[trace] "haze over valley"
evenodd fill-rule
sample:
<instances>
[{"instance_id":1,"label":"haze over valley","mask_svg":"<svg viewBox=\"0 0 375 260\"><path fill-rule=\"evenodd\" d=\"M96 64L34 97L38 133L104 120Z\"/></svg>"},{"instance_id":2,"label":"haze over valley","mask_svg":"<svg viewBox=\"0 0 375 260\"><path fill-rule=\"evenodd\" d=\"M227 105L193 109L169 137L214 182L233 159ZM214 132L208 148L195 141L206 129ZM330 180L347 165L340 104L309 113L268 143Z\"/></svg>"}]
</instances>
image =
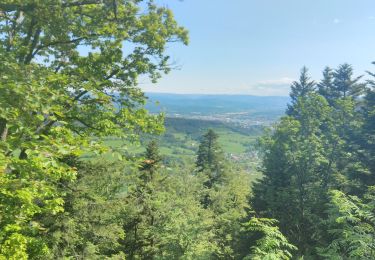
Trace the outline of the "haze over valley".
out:
<instances>
[{"instance_id":1,"label":"haze over valley","mask_svg":"<svg viewBox=\"0 0 375 260\"><path fill-rule=\"evenodd\" d=\"M237 125L244 128L257 125L269 126L284 114L288 102L291 98L282 96L262 96L240 95L213 95L191 94L176 94L154 93L149 92L145 94L148 98L147 109L154 113L164 112L167 117L171 117L197 119L213 121L218 121Z\"/></svg>"}]
</instances>

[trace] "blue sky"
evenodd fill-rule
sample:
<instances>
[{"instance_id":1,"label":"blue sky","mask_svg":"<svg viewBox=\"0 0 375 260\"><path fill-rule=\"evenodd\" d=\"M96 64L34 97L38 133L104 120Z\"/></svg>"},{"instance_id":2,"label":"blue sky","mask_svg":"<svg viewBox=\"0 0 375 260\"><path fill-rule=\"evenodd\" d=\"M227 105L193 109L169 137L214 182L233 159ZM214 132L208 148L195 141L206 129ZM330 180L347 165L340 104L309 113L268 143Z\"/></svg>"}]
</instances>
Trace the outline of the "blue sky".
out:
<instances>
[{"instance_id":1,"label":"blue sky","mask_svg":"<svg viewBox=\"0 0 375 260\"><path fill-rule=\"evenodd\" d=\"M375 0L215 0L161 0L156 1L171 8L180 24L186 27L190 33L190 46L174 44L168 47L168 53L180 68L165 76L156 84L152 84L145 80L139 85L146 91L153 92L186 93L247 94L254 95L288 95L290 82L298 77L300 68L305 65L309 68L313 78L318 80L324 67L328 65L334 67L341 63L347 62L353 65L357 74L363 74L367 70L375 71L375 66L371 65L375 58Z\"/></svg>"}]
</instances>

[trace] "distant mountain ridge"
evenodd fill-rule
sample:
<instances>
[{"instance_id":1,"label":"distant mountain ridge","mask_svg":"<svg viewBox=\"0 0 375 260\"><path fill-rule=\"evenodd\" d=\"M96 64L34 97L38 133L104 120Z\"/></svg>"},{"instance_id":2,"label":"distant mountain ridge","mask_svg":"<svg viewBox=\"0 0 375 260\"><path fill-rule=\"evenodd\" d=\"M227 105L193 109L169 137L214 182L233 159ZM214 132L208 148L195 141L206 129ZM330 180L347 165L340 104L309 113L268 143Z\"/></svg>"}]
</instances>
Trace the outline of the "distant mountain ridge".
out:
<instances>
[{"instance_id":1,"label":"distant mountain ridge","mask_svg":"<svg viewBox=\"0 0 375 260\"><path fill-rule=\"evenodd\" d=\"M279 96L262 96L240 95L216 95L194 94L181 94L159 93L146 93L146 96L149 98L146 107L148 109L152 112L165 112L168 116L178 115L185 116L200 115L204 116L222 114L231 114L246 113L252 116L263 117L279 117L284 113L289 101L289 97Z\"/></svg>"}]
</instances>

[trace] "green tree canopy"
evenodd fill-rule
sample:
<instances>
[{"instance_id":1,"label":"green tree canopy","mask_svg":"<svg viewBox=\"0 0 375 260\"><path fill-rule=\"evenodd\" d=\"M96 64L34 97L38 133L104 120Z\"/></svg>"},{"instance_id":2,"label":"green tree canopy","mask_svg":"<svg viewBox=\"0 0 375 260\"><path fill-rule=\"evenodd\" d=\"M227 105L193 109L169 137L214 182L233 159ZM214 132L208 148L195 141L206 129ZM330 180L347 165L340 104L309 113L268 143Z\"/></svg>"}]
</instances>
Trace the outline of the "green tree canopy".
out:
<instances>
[{"instance_id":1,"label":"green tree canopy","mask_svg":"<svg viewBox=\"0 0 375 260\"><path fill-rule=\"evenodd\" d=\"M153 1L101 0L78 1L74 0L25 0L21 1L5 0L0 3L0 109L0 164L0 214L0 255L7 257L13 254L18 259L46 255L48 250L40 234L43 230L40 223L33 225L36 216L54 214L63 210L63 201L56 188L62 180L73 180L77 169L66 164L62 159L66 155L79 155L90 150L100 152L105 149L100 142L100 138L109 135L127 138L137 136L140 131L159 132L163 129L161 117L150 115L142 107L146 98L137 86L137 80L141 75L148 76L153 82L170 70L169 57L164 53L168 42L182 41L187 44L187 31L177 24L171 11L165 7L158 7Z\"/></svg>"},{"instance_id":2,"label":"green tree canopy","mask_svg":"<svg viewBox=\"0 0 375 260\"><path fill-rule=\"evenodd\" d=\"M330 190L329 195L330 199L327 208L328 218L325 222L328 229L328 233L331 237L330 243L325 247L318 250L319 254L327 259L373 259L375 256L375 245L374 241L375 235L375 217L373 213L374 208L363 202L362 200L355 196L350 196L338 190ZM373 206L373 203L374 196L372 194L371 198Z\"/></svg>"},{"instance_id":3,"label":"green tree canopy","mask_svg":"<svg viewBox=\"0 0 375 260\"><path fill-rule=\"evenodd\" d=\"M256 234L259 237L256 241L255 245L251 249L251 253L243 259L248 260L252 259L257 260L261 260L265 259L270 260L276 260L281 259L285 260L292 259L292 253L298 249L295 246L289 243L286 237L281 233L276 225L277 221L271 219L259 218L253 217L249 222L245 223L245 229Z\"/></svg>"}]
</instances>

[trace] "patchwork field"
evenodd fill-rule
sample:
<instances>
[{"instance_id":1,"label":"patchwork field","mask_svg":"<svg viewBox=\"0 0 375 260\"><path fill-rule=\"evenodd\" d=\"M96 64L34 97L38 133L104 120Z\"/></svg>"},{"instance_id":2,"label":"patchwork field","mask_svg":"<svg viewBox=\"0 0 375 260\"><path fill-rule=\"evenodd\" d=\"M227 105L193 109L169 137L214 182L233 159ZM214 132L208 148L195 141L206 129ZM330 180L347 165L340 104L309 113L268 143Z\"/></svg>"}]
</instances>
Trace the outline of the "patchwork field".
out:
<instances>
[{"instance_id":1,"label":"patchwork field","mask_svg":"<svg viewBox=\"0 0 375 260\"><path fill-rule=\"evenodd\" d=\"M229 161L234 161L236 166L258 176L259 176L256 170L259 160L256 152L254 152L254 147L256 143L256 139L260 136L263 131L263 127L259 126L255 126L250 128L242 128L221 122L215 121L193 119L177 118L166 118L165 123L166 131L159 136L143 136L139 142L134 143L116 138L109 138L105 141L107 145L111 146L113 150L130 157L134 157L144 153L146 144L153 139L157 139L166 164L174 165L178 163L189 164L194 163L196 154L201 136L209 129L213 129L219 136L219 141ZM108 159L112 158L117 159L116 153L108 153L103 155ZM89 154L84 157L89 160L94 156Z\"/></svg>"}]
</instances>

